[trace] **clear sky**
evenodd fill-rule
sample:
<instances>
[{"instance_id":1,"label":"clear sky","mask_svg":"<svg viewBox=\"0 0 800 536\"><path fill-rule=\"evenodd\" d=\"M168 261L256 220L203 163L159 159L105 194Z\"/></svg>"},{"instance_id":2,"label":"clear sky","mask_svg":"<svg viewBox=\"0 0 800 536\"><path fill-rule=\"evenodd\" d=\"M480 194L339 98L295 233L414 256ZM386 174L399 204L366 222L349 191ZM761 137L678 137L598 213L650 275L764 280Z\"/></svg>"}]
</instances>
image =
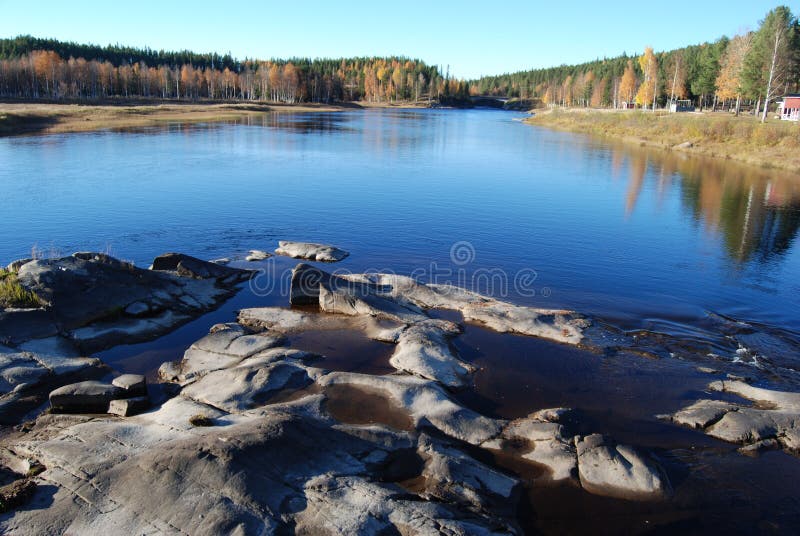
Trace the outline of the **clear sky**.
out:
<instances>
[{"instance_id":1,"label":"clear sky","mask_svg":"<svg viewBox=\"0 0 800 536\"><path fill-rule=\"evenodd\" d=\"M570 0L526 1L397 1L297 0L293 1L169 0L98 1L82 0L0 0L0 38L24 34L105 45L114 43L158 49L230 52L237 58L321 57L403 55L422 59L433 65L450 66L451 75L468 78L615 56L623 52L638 53L648 44L658 51L694 44L754 27L780 0L674 0L667 2ZM800 12L799 0L783 1L796 13Z\"/></svg>"}]
</instances>

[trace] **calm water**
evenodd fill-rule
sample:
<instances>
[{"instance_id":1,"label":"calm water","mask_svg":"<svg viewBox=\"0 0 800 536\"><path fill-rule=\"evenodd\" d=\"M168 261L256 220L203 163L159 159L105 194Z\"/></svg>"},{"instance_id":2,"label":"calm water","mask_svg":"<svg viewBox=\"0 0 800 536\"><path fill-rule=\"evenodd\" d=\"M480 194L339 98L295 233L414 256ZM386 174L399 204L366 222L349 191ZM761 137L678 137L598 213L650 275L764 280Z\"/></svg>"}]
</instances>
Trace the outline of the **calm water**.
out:
<instances>
[{"instance_id":1,"label":"calm water","mask_svg":"<svg viewBox=\"0 0 800 536\"><path fill-rule=\"evenodd\" d=\"M0 262L29 255L33 246L47 254L100 249L147 266L154 256L171 249L209 258L236 255L252 248L273 249L278 238L332 242L353 252L344 269L387 269L470 286L523 303L568 307L614 320L625 326L670 330L693 324L711 312L792 330L800 327L800 251L796 237L800 223L800 177L625 147L522 125L517 114L493 111L374 111L328 114L273 115L244 124L177 126L133 132L108 132L0 139L0 178L4 231L0 240ZM503 269L507 282L471 277L476 269ZM522 294L514 291L514 275L536 273ZM461 241L463 258L451 259L451 246Z\"/></svg>"},{"instance_id":2,"label":"calm water","mask_svg":"<svg viewBox=\"0 0 800 536\"><path fill-rule=\"evenodd\" d=\"M237 124L178 126L145 130L0 139L0 181L4 232L0 238L0 263L30 255L32 246L49 255L90 249L106 251L144 266L164 251L181 251L205 258L240 257L250 249L273 249L280 238L331 242L352 252L348 260L330 267L349 270L390 270L431 280L465 285L519 303L572 308L628 329L650 329L701 345L721 355L724 371L755 375L756 382L798 384L800 336L800 177L609 143L523 125L516 114L492 111L371 111L330 114L272 115ZM621 441L654 450L669 473L676 493L667 505L602 499L570 488L530 487L521 514L524 527L551 533L582 531L639 533L660 527L667 532L752 531L788 530L800 524L799 459L776 451L754 459L737 454L736 447L658 420L656 414L672 412L703 396L707 383L722 376L698 373L695 361L618 356L608 358L532 338L500 335L472 325L455 343L462 357L480 367L473 389L457 394L465 404L497 417L516 418L537 409L562 405L577 408L579 433L606 432ZM108 350L99 356L119 371L152 372L164 361L176 359L215 322L233 321L237 308L288 303L280 282L296 261L276 256L266 262L266 296L244 290L217 310L156 341ZM293 346L325 354L327 368L384 374L391 348L354 333L309 333L292 339ZM738 344L757 348L775 368L758 369L736 362ZM754 327L734 334L726 317L751 323ZM508 466L523 476L531 468Z\"/></svg>"}]
</instances>

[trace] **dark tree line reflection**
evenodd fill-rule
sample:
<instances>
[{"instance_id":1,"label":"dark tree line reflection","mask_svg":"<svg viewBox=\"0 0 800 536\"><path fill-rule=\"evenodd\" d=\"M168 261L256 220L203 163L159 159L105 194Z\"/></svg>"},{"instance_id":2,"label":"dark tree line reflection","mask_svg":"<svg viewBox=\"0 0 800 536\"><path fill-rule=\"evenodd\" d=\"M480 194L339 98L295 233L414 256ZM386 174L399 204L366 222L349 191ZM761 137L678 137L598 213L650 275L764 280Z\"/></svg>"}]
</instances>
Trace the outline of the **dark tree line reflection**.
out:
<instances>
[{"instance_id":1,"label":"dark tree line reflection","mask_svg":"<svg viewBox=\"0 0 800 536\"><path fill-rule=\"evenodd\" d=\"M629 175L625 203L626 214L633 213L646 181L656 180L654 194L662 198L670 188L678 187L682 206L711 233L721 234L726 252L736 262L765 262L789 249L800 228L800 176L786 172L765 170L715 159L690 157L680 153L615 146L612 150L612 166L617 176L626 167Z\"/></svg>"}]
</instances>

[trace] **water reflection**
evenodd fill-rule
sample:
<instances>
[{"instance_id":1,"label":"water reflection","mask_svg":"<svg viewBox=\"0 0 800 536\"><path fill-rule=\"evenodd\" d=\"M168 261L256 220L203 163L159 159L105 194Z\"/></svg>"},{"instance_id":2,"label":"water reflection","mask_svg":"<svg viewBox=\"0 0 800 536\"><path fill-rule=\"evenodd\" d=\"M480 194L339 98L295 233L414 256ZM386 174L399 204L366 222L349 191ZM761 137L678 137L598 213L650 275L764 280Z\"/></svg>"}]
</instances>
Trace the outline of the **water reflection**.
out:
<instances>
[{"instance_id":1,"label":"water reflection","mask_svg":"<svg viewBox=\"0 0 800 536\"><path fill-rule=\"evenodd\" d=\"M765 170L714 159L692 157L660 150L636 149L621 145L612 147L611 169L617 177L625 162L629 173L624 213L629 216L639 202L648 174L657 184L654 190L661 202L672 183L679 189L682 207L711 234L720 235L728 258L743 263L751 261L766 262L773 256L782 254L789 249L800 227L800 179L795 175L785 172Z\"/></svg>"}]
</instances>

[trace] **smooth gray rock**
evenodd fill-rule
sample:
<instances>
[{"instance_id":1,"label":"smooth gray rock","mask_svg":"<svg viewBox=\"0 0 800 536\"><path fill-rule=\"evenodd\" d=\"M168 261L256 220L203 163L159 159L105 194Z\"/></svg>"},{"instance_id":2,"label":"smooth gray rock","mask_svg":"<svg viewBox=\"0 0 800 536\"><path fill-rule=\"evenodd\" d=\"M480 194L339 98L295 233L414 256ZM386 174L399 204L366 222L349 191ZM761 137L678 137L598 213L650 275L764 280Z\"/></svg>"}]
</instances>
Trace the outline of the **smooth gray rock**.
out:
<instances>
[{"instance_id":1,"label":"smooth gray rock","mask_svg":"<svg viewBox=\"0 0 800 536\"><path fill-rule=\"evenodd\" d=\"M172 273L144 270L106 255L97 253L77 253L68 257L33 261L21 266L18 276L19 282L49 304L47 310L31 313L43 317L38 321L29 317L24 324L53 329L57 325L62 332L66 331L85 352L95 351L120 342L137 342L166 332L183 322L212 308L232 293L233 281L212 279L198 280ZM0 336L13 325L13 319L2 317L0 321ZM46 336L36 330L32 334L14 337L24 340ZM224 274L236 273L238 278L247 277L243 271L227 272ZM230 270L216 265L210 265L220 269Z\"/></svg>"},{"instance_id":2,"label":"smooth gray rock","mask_svg":"<svg viewBox=\"0 0 800 536\"><path fill-rule=\"evenodd\" d=\"M63 386L51 392L49 398L53 411L89 413L105 413L111 401L120 396L123 390L108 383L97 381L85 381Z\"/></svg>"},{"instance_id":3,"label":"smooth gray rock","mask_svg":"<svg viewBox=\"0 0 800 536\"><path fill-rule=\"evenodd\" d=\"M313 354L292 349L276 348L245 359L235 366L207 374L183 389L180 395L231 413L244 411L266 404L272 396L285 389L300 389L313 383L315 378L321 375L321 371L304 366L301 362L313 359Z\"/></svg>"},{"instance_id":4,"label":"smooth gray rock","mask_svg":"<svg viewBox=\"0 0 800 536\"><path fill-rule=\"evenodd\" d=\"M347 257L349 253L336 247L322 244L301 242L285 241L279 241L279 246L274 252L278 254L290 257L322 262L337 262Z\"/></svg>"},{"instance_id":5,"label":"smooth gray rock","mask_svg":"<svg viewBox=\"0 0 800 536\"><path fill-rule=\"evenodd\" d=\"M0 532L18 534L63 533L73 534L108 533L260 534L277 532L367 534L380 530L417 533L479 534L516 533L517 529L494 511L483 513L415 496L392 483L382 482L382 473L397 455L414 452L416 446L412 436L378 427L340 425L316 415L314 397L260 411L229 415L179 396L155 411L122 419L103 418L56 420L57 415L44 416L15 449L44 462L47 486L35 495L31 504L43 506L16 510L13 515L0 518ZM212 427L193 427L187 423L191 414L208 414L217 424ZM493 480L490 489L506 489Z\"/></svg>"},{"instance_id":6,"label":"smooth gray rock","mask_svg":"<svg viewBox=\"0 0 800 536\"><path fill-rule=\"evenodd\" d=\"M597 494L630 499L658 499L667 495L671 489L662 471L655 462L645 457L629 446L619 445L599 434L594 434L581 438L576 438L576 444L580 482L584 489Z\"/></svg>"},{"instance_id":7,"label":"smooth gray rock","mask_svg":"<svg viewBox=\"0 0 800 536\"><path fill-rule=\"evenodd\" d=\"M124 374L117 377L112 380L112 385L118 387L123 390L125 394L131 397L142 396L147 396L147 385L145 376L136 374Z\"/></svg>"},{"instance_id":8,"label":"smooth gray rock","mask_svg":"<svg viewBox=\"0 0 800 536\"><path fill-rule=\"evenodd\" d=\"M284 341L283 336L266 332L253 334L247 334L241 326L234 324L213 327L211 333L193 344L184 354L183 358L179 363L165 364L159 369L159 374L162 379L185 384L195 380L209 372L228 368L236 365L244 359L279 345Z\"/></svg>"},{"instance_id":9,"label":"smooth gray rock","mask_svg":"<svg viewBox=\"0 0 800 536\"><path fill-rule=\"evenodd\" d=\"M504 428L500 436L484 443L482 447L497 450L507 450L507 444L511 443L522 458L544 466L549 470L548 479L555 481L571 480L577 483L577 475L578 459L573 437L567 434L564 427L556 422L568 410L563 408L541 410L526 417L512 421Z\"/></svg>"},{"instance_id":10,"label":"smooth gray rock","mask_svg":"<svg viewBox=\"0 0 800 536\"><path fill-rule=\"evenodd\" d=\"M758 405L710 400L700 400L676 412L671 418L674 422L704 430L706 434L727 441L753 447L742 451L748 454L760 450L760 445L772 445L771 440L775 440L788 452L796 455L800 450L800 393L779 391L756 387L739 380L729 381L710 382L709 389L739 396Z\"/></svg>"},{"instance_id":11,"label":"smooth gray rock","mask_svg":"<svg viewBox=\"0 0 800 536\"><path fill-rule=\"evenodd\" d=\"M409 376L375 376L364 374L341 372L333 372L318 379L317 383L323 386L338 385L348 385L376 390L382 393L410 414L416 426L423 428L430 426L451 437L476 445L480 444L498 435L502 430L504 422L486 417L453 401L444 389L435 382Z\"/></svg>"},{"instance_id":12,"label":"smooth gray rock","mask_svg":"<svg viewBox=\"0 0 800 536\"><path fill-rule=\"evenodd\" d=\"M147 410L150 406L150 399L146 396L139 396L130 398L111 400L107 409L107 413L125 417L132 416Z\"/></svg>"},{"instance_id":13,"label":"smooth gray rock","mask_svg":"<svg viewBox=\"0 0 800 536\"><path fill-rule=\"evenodd\" d=\"M434 380L448 387L463 387L471 383L471 376L475 369L470 365L458 359L453 350L450 343L451 339L461 333L461 328L457 324L443 320L425 320L413 324L401 332L397 338L397 348L390 359L390 363L395 369L429 379Z\"/></svg>"},{"instance_id":14,"label":"smooth gray rock","mask_svg":"<svg viewBox=\"0 0 800 536\"><path fill-rule=\"evenodd\" d=\"M447 503L464 504L487 513L502 511L512 515L515 495L518 491L519 481L500 472L476 460L457 449L438 442L423 434L420 438L418 450L426 461L422 474L425 478L425 494Z\"/></svg>"}]
</instances>

